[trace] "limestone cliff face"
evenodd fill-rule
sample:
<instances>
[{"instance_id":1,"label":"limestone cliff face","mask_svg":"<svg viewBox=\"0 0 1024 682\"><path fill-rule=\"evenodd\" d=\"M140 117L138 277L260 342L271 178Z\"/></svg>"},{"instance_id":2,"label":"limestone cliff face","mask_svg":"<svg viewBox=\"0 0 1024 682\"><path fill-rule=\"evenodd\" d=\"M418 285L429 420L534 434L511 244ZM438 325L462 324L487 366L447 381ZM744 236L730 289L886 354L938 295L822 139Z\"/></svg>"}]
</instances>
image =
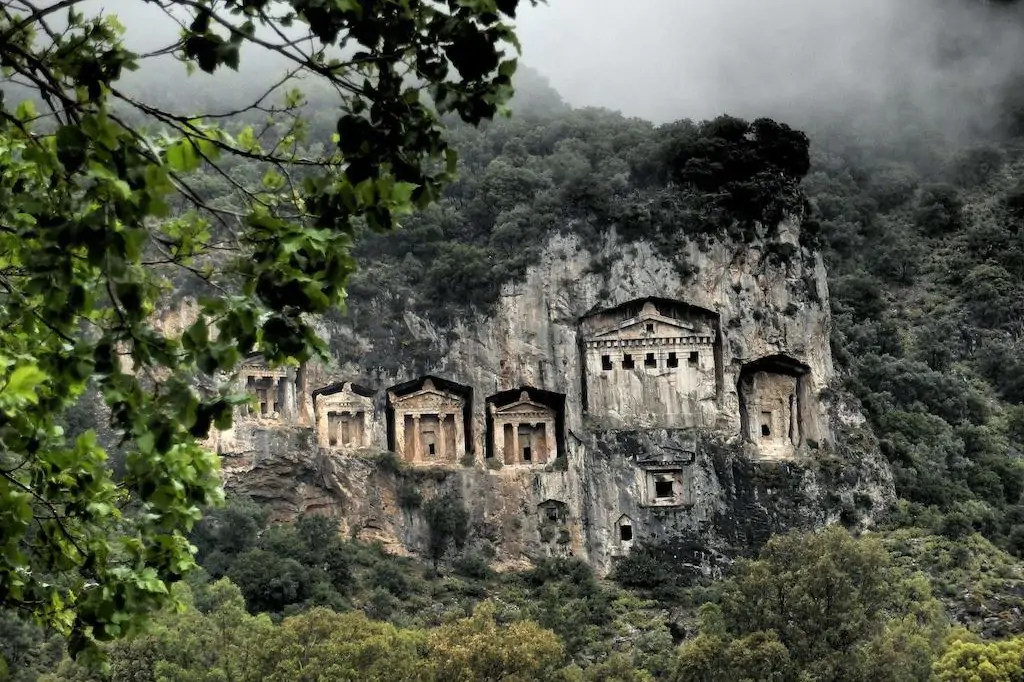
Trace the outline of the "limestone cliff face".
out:
<instances>
[{"instance_id":1,"label":"limestone cliff face","mask_svg":"<svg viewBox=\"0 0 1024 682\"><path fill-rule=\"evenodd\" d=\"M264 412L245 416L212 443L223 457L226 485L271 504L280 519L308 511L331 514L346 534L381 541L400 552L419 552L428 533L416 501L458 488L473 518L470 542L491 546L497 564L517 567L546 554L576 555L603 572L636 546L661 547L701 571L713 570L717 562L760 543L770 532L843 520L865 524L893 498L891 478L856 410L837 388L829 347L830 320L825 272L819 257L798 247L797 227L784 225L779 238L750 245L690 242L684 252L664 255L646 243L623 244L610 234L604 244L583 244L573 236L555 236L522 281L506 283L492 315L478 315L444 331L413 315L393 321L400 335L434 344L439 359L426 380L413 371L386 376L360 364L360 356L339 359L334 367L309 367L284 380L258 374L248 385L260 387ZM374 344L357 329L328 329L364 349ZM398 453L384 460L373 456L390 448Z\"/></svg>"}]
</instances>

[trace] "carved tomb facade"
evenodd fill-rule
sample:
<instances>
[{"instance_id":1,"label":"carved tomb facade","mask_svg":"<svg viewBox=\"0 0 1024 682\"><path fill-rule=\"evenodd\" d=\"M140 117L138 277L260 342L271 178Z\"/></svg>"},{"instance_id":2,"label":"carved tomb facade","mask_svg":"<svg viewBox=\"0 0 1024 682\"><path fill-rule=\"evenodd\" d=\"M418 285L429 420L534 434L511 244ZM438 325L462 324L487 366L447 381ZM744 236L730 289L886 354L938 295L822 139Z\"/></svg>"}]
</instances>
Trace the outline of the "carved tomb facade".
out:
<instances>
[{"instance_id":1,"label":"carved tomb facade","mask_svg":"<svg viewBox=\"0 0 1024 682\"><path fill-rule=\"evenodd\" d=\"M243 361L240 371L240 376L247 392L254 396L256 400L255 406L244 407L242 415L246 417L294 422L299 421L301 416L300 401L304 400L302 381L302 370L289 367L271 369L260 355L254 355Z\"/></svg>"},{"instance_id":2,"label":"carved tomb facade","mask_svg":"<svg viewBox=\"0 0 1024 682\"><path fill-rule=\"evenodd\" d=\"M517 401L501 406L488 402L492 425L490 432L492 440L492 452L497 456L502 457L505 465L543 465L557 456L556 433L556 411L548 406L531 400L529 393L524 390Z\"/></svg>"},{"instance_id":3,"label":"carved tomb facade","mask_svg":"<svg viewBox=\"0 0 1024 682\"><path fill-rule=\"evenodd\" d=\"M589 316L580 324L584 359L584 385L587 413L602 420L610 427L662 427L677 428L711 426L715 422L718 393L719 359L717 349L717 323L712 313L677 303L645 300Z\"/></svg>"},{"instance_id":4,"label":"carved tomb facade","mask_svg":"<svg viewBox=\"0 0 1024 682\"><path fill-rule=\"evenodd\" d=\"M370 447L373 442L373 409L372 390L354 385L350 382L345 382L314 391L313 396L317 441L321 447L347 451Z\"/></svg>"},{"instance_id":5,"label":"carved tomb facade","mask_svg":"<svg viewBox=\"0 0 1024 682\"><path fill-rule=\"evenodd\" d=\"M466 453L465 419L466 397L455 392L437 388L432 378L426 378L419 389L401 396L392 391L388 392L389 408L392 412L394 431L393 449L406 461L413 464L452 464L458 462Z\"/></svg>"}]
</instances>

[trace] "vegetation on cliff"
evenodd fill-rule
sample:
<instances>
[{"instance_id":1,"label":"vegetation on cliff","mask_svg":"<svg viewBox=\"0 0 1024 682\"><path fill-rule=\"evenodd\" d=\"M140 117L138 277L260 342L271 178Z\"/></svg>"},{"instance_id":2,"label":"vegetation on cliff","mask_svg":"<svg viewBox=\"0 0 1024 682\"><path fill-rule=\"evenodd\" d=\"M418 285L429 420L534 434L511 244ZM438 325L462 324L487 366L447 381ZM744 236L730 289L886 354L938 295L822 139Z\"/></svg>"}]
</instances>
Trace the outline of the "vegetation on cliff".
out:
<instances>
[{"instance_id":1,"label":"vegetation on cliff","mask_svg":"<svg viewBox=\"0 0 1024 682\"><path fill-rule=\"evenodd\" d=\"M294 526L272 527L259 537L249 522L239 534L224 526L216 546L236 549L228 564L250 564L244 586L201 572L174 589L181 606L156 613L148 630L105 646L111 680L319 679L328 672L337 679L421 680L564 680L624 682L651 680L708 681L726 679L773 680L860 680L969 679L1016 680L1022 672L1018 637L986 642L965 629L952 627L926 576L898 561L879 538L854 538L841 529L774 538L756 559L740 562L729 577L690 597L712 597L681 633L667 617L666 604L639 598L613 586L598 584L584 564L574 560L547 560L529 572L502 576L474 571L456 561L441 577L418 561L388 556L372 546L340 541L324 519L306 517ZM87 668L61 655L61 649L20 622L0 620L0 653L17 667L12 679L57 682L95 679ZM261 513L257 506L237 504L219 522L252 520ZM257 558L247 546L266 547ZM204 545L216 536L200 532ZM224 561L207 554L208 565Z\"/></svg>"},{"instance_id":2,"label":"vegetation on cliff","mask_svg":"<svg viewBox=\"0 0 1024 682\"><path fill-rule=\"evenodd\" d=\"M111 86L133 57L115 48L117 25L78 18L57 40L60 59L47 64L16 14L0 8L0 53L18 81L36 84L46 117L29 107L0 109L3 283L0 497L0 679L84 680L98 674L64 656L93 638L122 640L103 646L112 680L275 679L715 680L719 679L1018 680L1024 677L1020 556L1024 556L1024 284L1024 107L1019 83L1003 94L998 126L953 138L925 136L910 122L876 140L805 122L806 135L771 119L720 118L658 126L603 110L569 108L532 73L522 83L517 116L475 128L457 122L489 117L507 91L510 66L499 65L490 26L516 3L466 2L456 23L379 39L411 49L434 85L433 103L452 112L446 138L459 153L458 179L439 192L448 170L433 113L396 83L369 94L336 75L357 115L362 103L400 126L380 132L357 117L336 118L336 94L310 87L305 107L293 98L279 114L307 113L305 124L270 127L263 142L254 135L252 109L211 128L157 109L170 104L152 83L124 96ZM477 550L460 544L467 521L456 500L428 500L433 566L388 556L380 548L342 540L323 518L269 528L260 508L240 500L209 514L190 534L202 568L167 592L192 561L184 534L218 493L213 462L192 441L225 419L237 398L198 395L185 380L236 364L240 351L255 344L270 358L304 357L316 348L305 313L328 311L348 291L347 321L375 342L364 366L429 365L436 348L407 346L388 322L411 310L440 326L493 305L502 282L520 278L551 235L567 231L589 241L612 230L622 242L645 240L672 254L683 239L730 238L737 244L769 235L787 214L802 217L802 245L820 249L828 263L834 324L832 347L848 389L860 399L896 477L899 504L874 536L855 538L840 530L778 537L720 581L679 584L678 568L638 549L606 585L577 560L549 560L522 574L495 575ZM207 298L208 318L170 342L148 326L147 316L161 296L211 293L243 283L244 297ZM199 9L181 46L202 69L235 62L245 31L217 39L209 13ZM115 415L114 467L81 418L91 407L78 401L92 381ZM394 28L360 22L343 1L314 23L318 31ZM249 246L233 268L209 268L209 257L236 228ZM468 90L441 88L436 46L444 43ZM436 204L406 217L401 231L387 231L407 206L434 199ZM301 169L310 158L332 166L329 183ZM140 141L155 116L174 137ZM73 636L70 640L24 621L20 609ZM457 50L466 34L485 70ZM130 374L118 354L161 374ZM290 179L309 181L300 202ZM378 58L382 88L392 66ZM138 629L143 611L155 611L145 631ZM187 198L169 198L175 182ZM336 146L350 166L337 166Z\"/></svg>"},{"instance_id":3,"label":"vegetation on cliff","mask_svg":"<svg viewBox=\"0 0 1024 682\"><path fill-rule=\"evenodd\" d=\"M387 232L400 215L435 200L456 163L438 116L447 113L473 124L492 116L509 96L516 60L507 58L517 0L447 3L413 0L368 11L359 3L175 0L149 5L182 33L143 55L127 50L117 18L77 0L38 4L28 0L0 5L0 298L0 604L27 611L68 636L72 651L90 650L94 641L120 637L143 623L145 613L166 603L169 584L180 579L194 563L185 535L206 506L221 497L215 456L195 441L230 424L233 409L246 400L225 386L199 393L195 379L232 372L246 353L256 349L273 364L302 361L323 350L310 318L341 305L353 263L350 251L356 225ZM240 52L264 50L277 59L287 77L275 84L260 83L241 108L178 112L173 96L156 100L130 92L121 76L149 59L169 54L206 73L239 67ZM278 90L302 74L335 93L330 138L315 151L301 148L300 94ZM62 426L66 413L92 384L109 408L121 456L113 468L92 429L69 439ZM166 291L184 279L200 283L199 318L181 334L166 334L152 323L154 310ZM231 202L220 202L192 173L201 167L231 188ZM246 118L272 118L255 131Z\"/></svg>"}]
</instances>

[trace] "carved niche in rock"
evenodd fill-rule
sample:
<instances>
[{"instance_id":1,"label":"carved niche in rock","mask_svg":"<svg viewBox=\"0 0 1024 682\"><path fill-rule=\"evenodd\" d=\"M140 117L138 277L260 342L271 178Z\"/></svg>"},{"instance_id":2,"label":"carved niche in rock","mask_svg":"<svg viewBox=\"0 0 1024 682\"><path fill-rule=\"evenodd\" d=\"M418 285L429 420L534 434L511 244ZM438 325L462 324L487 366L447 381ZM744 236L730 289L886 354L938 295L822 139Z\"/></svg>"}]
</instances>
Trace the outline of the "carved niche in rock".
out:
<instances>
[{"instance_id":1,"label":"carved niche in rock","mask_svg":"<svg viewBox=\"0 0 1024 682\"><path fill-rule=\"evenodd\" d=\"M632 519L627 515L621 515L615 524L616 530L617 549L626 554L632 548L635 535L634 525Z\"/></svg>"},{"instance_id":2,"label":"carved niche in rock","mask_svg":"<svg viewBox=\"0 0 1024 682\"><path fill-rule=\"evenodd\" d=\"M348 382L341 382L313 391L313 404L316 424L317 442L321 447L347 451L351 451L372 446L373 440L373 390Z\"/></svg>"},{"instance_id":3,"label":"carved niche in rock","mask_svg":"<svg viewBox=\"0 0 1024 682\"><path fill-rule=\"evenodd\" d=\"M568 552L572 537L569 528L569 514L567 504L558 500L548 499L538 505L538 527L541 543L546 546L549 553L562 556Z\"/></svg>"},{"instance_id":4,"label":"carved niche in rock","mask_svg":"<svg viewBox=\"0 0 1024 682\"><path fill-rule=\"evenodd\" d=\"M559 426L564 408L564 396L534 389L522 388L514 400L510 400L508 391L494 395L487 399L488 412L489 456L501 457L505 466L521 465L526 466L543 465L557 457L560 451L559 436L561 430Z\"/></svg>"},{"instance_id":5,"label":"carved niche in rock","mask_svg":"<svg viewBox=\"0 0 1024 682\"><path fill-rule=\"evenodd\" d=\"M388 391L389 447L406 461L413 464L450 464L458 462L469 450L469 407L471 403L471 389L436 377L428 377L394 387Z\"/></svg>"},{"instance_id":6,"label":"carved niche in rock","mask_svg":"<svg viewBox=\"0 0 1024 682\"><path fill-rule=\"evenodd\" d=\"M255 397L255 406L243 407L242 417L298 423L302 422L304 415L303 404L305 399L304 386L304 368L282 367L271 369L260 354L252 354L243 361L239 373L246 391Z\"/></svg>"},{"instance_id":7,"label":"carved niche in rock","mask_svg":"<svg viewBox=\"0 0 1024 682\"><path fill-rule=\"evenodd\" d=\"M741 370L738 389L740 401L741 431L744 439L757 459L774 460L792 459L805 442L818 439L816 424L810 408L813 399L810 386L809 368L795 359L782 355L775 355L745 364Z\"/></svg>"},{"instance_id":8,"label":"carved niche in rock","mask_svg":"<svg viewBox=\"0 0 1024 682\"><path fill-rule=\"evenodd\" d=\"M587 316L580 323L580 340L583 359L583 386L584 406L588 414L606 421L610 427L658 427L677 428L713 426L717 415L717 405L721 390L721 357L717 314L679 302L657 299L643 299Z\"/></svg>"},{"instance_id":9,"label":"carved niche in rock","mask_svg":"<svg viewBox=\"0 0 1024 682\"><path fill-rule=\"evenodd\" d=\"M690 467L650 467L643 470L644 475L643 490L643 505L653 507L675 507L693 505L693 498L692 471Z\"/></svg>"}]
</instances>

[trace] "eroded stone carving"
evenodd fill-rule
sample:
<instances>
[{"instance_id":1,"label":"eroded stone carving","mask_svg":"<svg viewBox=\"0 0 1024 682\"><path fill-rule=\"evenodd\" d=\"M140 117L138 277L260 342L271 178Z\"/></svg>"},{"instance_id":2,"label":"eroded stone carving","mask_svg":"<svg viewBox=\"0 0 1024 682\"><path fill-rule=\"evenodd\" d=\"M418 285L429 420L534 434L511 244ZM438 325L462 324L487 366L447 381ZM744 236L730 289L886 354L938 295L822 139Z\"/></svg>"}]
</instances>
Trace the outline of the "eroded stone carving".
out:
<instances>
[{"instance_id":1,"label":"eroded stone carving","mask_svg":"<svg viewBox=\"0 0 1024 682\"><path fill-rule=\"evenodd\" d=\"M491 419L490 438L491 452L494 456L501 457L505 465L543 465L556 457L558 452L556 422L558 414L555 409L532 399L528 390L522 390L518 399L513 402L501 405L492 402L497 396L487 399Z\"/></svg>"},{"instance_id":2,"label":"eroded stone carving","mask_svg":"<svg viewBox=\"0 0 1024 682\"><path fill-rule=\"evenodd\" d=\"M588 414L607 421L609 426L670 427L674 428L712 426L715 421L719 391L720 361L717 320L713 313L677 302L646 299L591 315L581 322L581 337L584 359L584 392Z\"/></svg>"},{"instance_id":3,"label":"eroded stone carving","mask_svg":"<svg viewBox=\"0 0 1024 682\"><path fill-rule=\"evenodd\" d=\"M419 388L396 387L388 391L388 400L391 422L393 426L392 449L411 464L451 464L459 461L466 453L466 412L468 401L465 394L452 389L458 386L446 381L447 388L436 387L434 378L428 377L419 384Z\"/></svg>"},{"instance_id":4,"label":"eroded stone carving","mask_svg":"<svg viewBox=\"0 0 1024 682\"><path fill-rule=\"evenodd\" d=\"M243 408L242 417L298 423L303 423L305 395L303 383L303 370L290 367L271 369L260 355L254 354L244 360L239 371L240 378L248 392L256 397L256 405Z\"/></svg>"},{"instance_id":5,"label":"eroded stone carving","mask_svg":"<svg viewBox=\"0 0 1024 682\"><path fill-rule=\"evenodd\" d=\"M321 447L347 451L370 447L373 442L373 392L369 389L355 385L351 382L343 382L319 389L312 394L316 425L317 441Z\"/></svg>"},{"instance_id":6,"label":"eroded stone carving","mask_svg":"<svg viewBox=\"0 0 1024 682\"><path fill-rule=\"evenodd\" d=\"M628 553L633 545L635 534L633 522L631 518L627 515L623 514L615 523L618 548L621 553Z\"/></svg>"},{"instance_id":7,"label":"eroded stone carving","mask_svg":"<svg viewBox=\"0 0 1024 682\"><path fill-rule=\"evenodd\" d=\"M772 460L792 459L809 440L817 440L817 430L810 409L813 398L810 391L809 367L787 356L778 355L760 359L743 366L740 376L739 388L742 436L757 459Z\"/></svg>"},{"instance_id":8,"label":"eroded stone carving","mask_svg":"<svg viewBox=\"0 0 1024 682\"><path fill-rule=\"evenodd\" d=\"M675 507L693 504L692 477L688 469L684 467L650 467L644 469L644 498L643 502L644 506Z\"/></svg>"},{"instance_id":9,"label":"eroded stone carving","mask_svg":"<svg viewBox=\"0 0 1024 682\"><path fill-rule=\"evenodd\" d=\"M541 543L547 546L547 552L552 555L567 555L572 541L572 535L569 528L570 522L568 505L560 500L548 499L538 504L538 530Z\"/></svg>"}]
</instances>

